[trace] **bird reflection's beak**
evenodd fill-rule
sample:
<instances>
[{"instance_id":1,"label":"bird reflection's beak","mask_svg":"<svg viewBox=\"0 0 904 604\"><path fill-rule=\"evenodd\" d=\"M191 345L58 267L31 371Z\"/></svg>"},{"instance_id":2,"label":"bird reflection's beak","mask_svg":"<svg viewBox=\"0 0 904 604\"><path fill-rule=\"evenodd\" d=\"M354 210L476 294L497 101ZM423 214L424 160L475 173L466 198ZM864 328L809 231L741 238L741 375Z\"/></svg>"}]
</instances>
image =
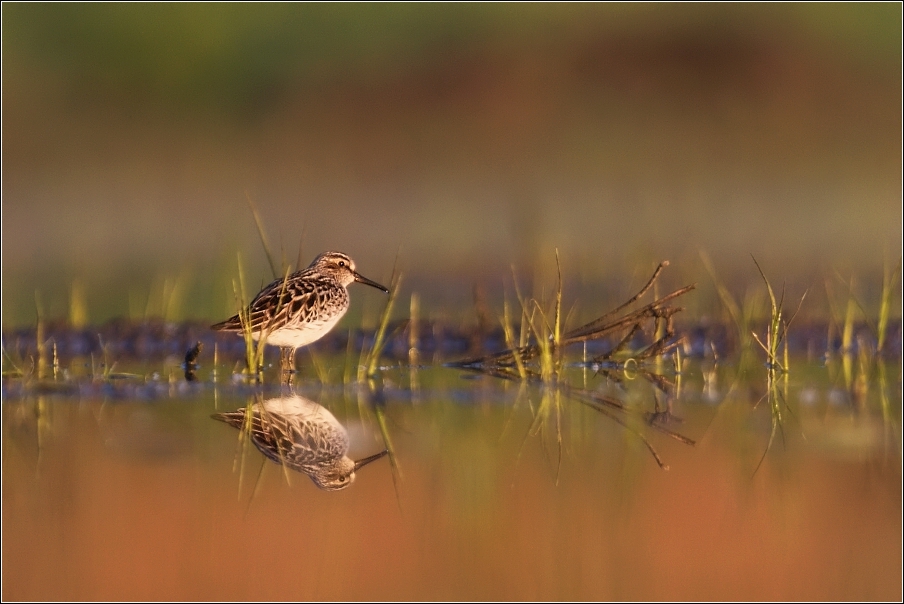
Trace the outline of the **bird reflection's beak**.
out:
<instances>
[{"instance_id":1,"label":"bird reflection's beak","mask_svg":"<svg viewBox=\"0 0 904 604\"><path fill-rule=\"evenodd\" d=\"M389 293L389 289L371 280L356 272L353 272L355 281L364 284L371 286L380 290L385 293Z\"/></svg>"},{"instance_id":2,"label":"bird reflection's beak","mask_svg":"<svg viewBox=\"0 0 904 604\"><path fill-rule=\"evenodd\" d=\"M381 452L371 456L365 458L355 462L354 471L358 471L362 467L370 463L379 459L388 454L388 449Z\"/></svg>"}]
</instances>

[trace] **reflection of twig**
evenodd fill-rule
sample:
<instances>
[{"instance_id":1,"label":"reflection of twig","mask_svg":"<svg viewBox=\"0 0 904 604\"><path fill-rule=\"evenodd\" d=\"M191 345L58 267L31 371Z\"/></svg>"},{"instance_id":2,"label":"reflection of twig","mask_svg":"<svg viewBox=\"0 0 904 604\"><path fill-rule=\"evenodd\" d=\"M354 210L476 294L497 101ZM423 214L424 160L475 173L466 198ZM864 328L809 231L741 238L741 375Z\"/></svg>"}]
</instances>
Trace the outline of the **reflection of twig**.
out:
<instances>
[{"instance_id":1,"label":"reflection of twig","mask_svg":"<svg viewBox=\"0 0 904 604\"><path fill-rule=\"evenodd\" d=\"M772 418L770 436L765 449L754 471L754 476L758 472L775 439L776 431L781 436L783 447L785 444L785 438L783 426L784 419L782 415L782 403L792 418L797 419L792 409L786 400L786 396L779 388L776 379L775 370L770 368L768 371L767 382L767 391L763 398L767 399L770 405L771 420ZM785 381L787 389L787 381L788 377L785 372L781 377Z\"/></svg>"},{"instance_id":2,"label":"reflection of twig","mask_svg":"<svg viewBox=\"0 0 904 604\"><path fill-rule=\"evenodd\" d=\"M583 390L569 389L568 393L584 404L596 408L597 406L619 411L626 415L635 414L642 418L647 418L644 414L630 409L617 399L594 392ZM696 444L695 441L669 429L656 422L645 422L652 428L682 443L693 446Z\"/></svg>"},{"instance_id":3,"label":"reflection of twig","mask_svg":"<svg viewBox=\"0 0 904 604\"><path fill-rule=\"evenodd\" d=\"M590 405L590 408L608 417L628 430L640 439L647 448L661 469L668 470L669 466L664 463L653 446L644 435L636 430L626 422L624 418L615 415L603 407Z\"/></svg>"},{"instance_id":4,"label":"reflection of twig","mask_svg":"<svg viewBox=\"0 0 904 604\"><path fill-rule=\"evenodd\" d=\"M634 416L644 421L649 427L686 445L695 446L696 441L667 428L657 421L655 415L629 408L619 399L589 390L573 388L563 381L556 381L553 386L557 393L561 393L612 419L640 438L661 468L668 469L650 442L627 422L627 417ZM500 367L482 367L473 365L462 367L481 374L508 380L524 382L516 372L510 368ZM641 375L664 392L668 392L672 384L664 377L645 370L640 370ZM532 372L526 381L550 387L550 382L544 382L541 376ZM530 429L535 432L538 428L539 415ZM561 448L561 434L559 434L559 445Z\"/></svg>"}]
</instances>

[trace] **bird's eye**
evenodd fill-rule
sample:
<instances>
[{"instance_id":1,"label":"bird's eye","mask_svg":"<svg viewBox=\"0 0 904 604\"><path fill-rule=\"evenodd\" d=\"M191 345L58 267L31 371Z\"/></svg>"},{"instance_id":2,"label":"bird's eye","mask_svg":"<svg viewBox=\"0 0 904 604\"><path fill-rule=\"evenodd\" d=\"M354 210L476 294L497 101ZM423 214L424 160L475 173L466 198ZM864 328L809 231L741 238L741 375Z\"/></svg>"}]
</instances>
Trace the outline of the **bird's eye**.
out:
<instances>
[{"instance_id":1,"label":"bird's eye","mask_svg":"<svg viewBox=\"0 0 904 604\"><path fill-rule=\"evenodd\" d=\"M347 479L347 477L345 476L340 476L339 479L340 482L345 482Z\"/></svg>"},{"instance_id":2,"label":"bird's eye","mask_svg":"<svg viewBox=\"0 0 904 604\"><path fill-rule=\"evenodd\" d=\"M344 268L346 265L345 261L340 260L338 263L339 267Z\"/></svg>"}]
</instances>

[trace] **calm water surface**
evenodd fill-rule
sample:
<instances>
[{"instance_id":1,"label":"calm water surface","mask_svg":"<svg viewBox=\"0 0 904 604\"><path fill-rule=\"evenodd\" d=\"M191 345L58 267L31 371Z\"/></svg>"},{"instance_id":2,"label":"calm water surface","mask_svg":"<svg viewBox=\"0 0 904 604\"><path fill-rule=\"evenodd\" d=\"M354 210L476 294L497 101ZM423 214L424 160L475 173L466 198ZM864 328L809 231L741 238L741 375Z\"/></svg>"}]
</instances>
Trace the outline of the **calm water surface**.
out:
<instances>
[{"instance_id":1,"label":"calm water surface","mask_svg":"<svg viewBox=\"0 0 904 604\"><path fill-rule=\"evenodd\" d=\"M120 389L83 391L81 395L16 395L6 384L3 416L3 599L250 599L254 600L367 599L899 599L901 595L901 369L893 362L855 386L841 367L800 363L775 388L781 419L767 453L775 416L764 367L691 363L681 375L675 397L667 397L638 374L618 373L607 378L572 368L570 384L623 401L627 411L594 408L575 394L442 368L384 370L377 384L351 386L303 379L291 393L211 384L159 383L153 397L126 398ZM337 491L321 490L305 471L287 470L267 458L234 428L210 416L296 395L311 403L333 428L346 431L349 459L361 459L390 446L394 453L357 470L354 484ZM696 442L692 446L648 425L658 404L658 425ZM660 469L644 438L670 469Z\"/></svg>"}]
</instances>

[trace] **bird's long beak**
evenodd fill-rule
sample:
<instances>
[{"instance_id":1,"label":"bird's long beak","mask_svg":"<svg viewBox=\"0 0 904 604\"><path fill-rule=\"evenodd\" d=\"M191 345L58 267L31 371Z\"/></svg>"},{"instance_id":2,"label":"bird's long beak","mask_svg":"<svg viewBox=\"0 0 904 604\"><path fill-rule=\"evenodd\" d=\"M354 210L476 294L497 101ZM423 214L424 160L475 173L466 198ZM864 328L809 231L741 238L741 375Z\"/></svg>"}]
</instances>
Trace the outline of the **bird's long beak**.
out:
<instances>
[{"instance_id":1,"label":"bird's long beak","mask_svg":"<svg viewBox=\"0 0 904 604\"><path fill-rule=\"evenodd\" d=\"M355 462L354 471L358 471L362 467L370 463L379 459L388 454L388 449L381 452L371 456L365 458Z\"/></svg>"},{"instance_id":2,"label":"bird's long beak","mask_svg":"<svg viewBox=\"0 0 904 604\"><path fill-rule=\"evenodd\" d=\"M380 290L385 293L389 293L389 289L371 280L356 272L353 272L355 281L364 284L371 286Z\"/></svg>"}]
</instances>

